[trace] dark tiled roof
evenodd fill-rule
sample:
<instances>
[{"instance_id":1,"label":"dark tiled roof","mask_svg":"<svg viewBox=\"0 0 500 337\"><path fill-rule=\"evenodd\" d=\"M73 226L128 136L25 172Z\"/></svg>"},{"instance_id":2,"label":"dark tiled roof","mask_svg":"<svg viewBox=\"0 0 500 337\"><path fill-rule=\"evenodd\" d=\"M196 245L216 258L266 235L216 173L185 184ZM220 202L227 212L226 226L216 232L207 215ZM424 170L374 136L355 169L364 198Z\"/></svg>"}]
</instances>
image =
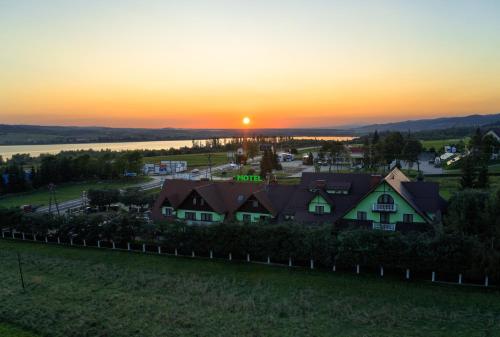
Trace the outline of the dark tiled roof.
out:
<instances>
[{"instance_id":1,"label":"dark tiled roof","mask_svg":"<svg viewBox=\"0 0 500 337\"><path fill-rule=\"evenodd\" d=\"M441 208L442 202L441 198L439 194L439 187L438 183L432 182L416 181L418 182L402 182L403 187L407 190L410 196L419 209L424 212L435 212Z\"/></svg>"},{"instance_id":2,"label":"dark tiled roof","mask_svg":"<svg viewBox=\"0 0 500 337\"><path fill-rule=\"evenodd\" d=\"M390 185L418 212L426 218L428 218L427 213L431 212L432 213L436 212L442 209L442 199L439 194L439 185L434 182L427 182L421 181L411 182L399 169L395 168L383 179Z\"/></svg>"},{"instance_id":3,"label":"dark tiled roof","mask_svg":"<svg viewBox=\"0 0 500 337\"><path fill-rule=\"evenodd\" d=\"M261 184L239 183L233 181L227 182L215 182L183 180L166 180L153 208L153 217L158 219L161 218L161 206L164 202L166 198L174 208L177 208L188 196L194 190L203 197L203 198L210 206L215 211L219 213L231 213L240 206L243 201L247 199L249 195L265 186Z\"/></svg>"},{"instance_id":4,"label":"dark tiled roof","mask_svg":"<svg viewBox=\"0 0 500 337\"><path fill-rule=\"evenodd\" d=\"M320 180L314 180L310 182L309 181L308 188L311 190L316 189L337 190L349 190L351 186L351 183L347 181L327 181L323 179L318 179Z\"/></svg>"},{"instance_id":5,"label":"dark tiled roof","mask_svg":"<svg viewBox=\"0 0 500 337\"><path fill-rule=\"evenodd\" d=\"M326 222L332 223L344 215L347 211L353 207L382 180L381 176L377 175L350 173L314 173L306 172L302 174L301 181L296 190L289 203L284 210L286 214L294 215L295 220L301 222L315 222L319 223ZM350 186L348 194L327 194L328 200L332 202L334 206L333 214L315 214L308 211L309 201L314 197L315 193L308 190L311 183L318 180L324 180L326 186Z\"/></svg>"},{"instance_id":6,"label":"dark tiled roof","mask_svg":"<svg viewBox=\"0 0 500 337\"><path fill-rule=\"evenodd\" d=\"M394 169L384 179L379 175L348 173L303 173L301 180L298 185L261 184L230 182L219 182L172 180L167 180L153 209L153 216L161 219L161 206L166 199L176 209L193 190L197 191L216 212L226 214L230 220L234 214L249 197L253 196L274 216L293 215L296 222L313 223L333 223L354 207L377 186L384 180L391 186L418 212L426 218L426 213L433 213L444 209L446 203L439 195L438 183L429 182L411 182L400 170ZM333 208L333 213L328 214L315 214L308 211L309 202L317 195L321 195ZM326 193L327 189L340 190L341 187L349 193Z\"/></svg>"}]
</instances>

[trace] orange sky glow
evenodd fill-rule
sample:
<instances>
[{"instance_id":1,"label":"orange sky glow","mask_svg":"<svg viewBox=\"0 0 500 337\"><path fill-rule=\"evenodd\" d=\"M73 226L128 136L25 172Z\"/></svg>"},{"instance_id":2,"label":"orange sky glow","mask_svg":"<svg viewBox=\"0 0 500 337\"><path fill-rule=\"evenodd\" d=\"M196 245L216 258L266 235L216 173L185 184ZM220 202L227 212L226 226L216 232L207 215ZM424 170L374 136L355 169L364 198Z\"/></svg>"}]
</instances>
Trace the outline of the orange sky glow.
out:
<instances>
[{"instance_id":1,"label":"orange sky glow","mask_svg":"<svg viewBox=\"0 0 500 337\"><path fill-rule=\"evenodd\" d=\"M356 3L317 1L290 2L287 6L278 1L195 1L187 3L164 1L150 1L147 6L135 1L108 2L78 1L65 3L29 1L6 1L0 11L0 123L62 125L95 125L125 127L240 128L244 116L248 116L254 128L299 127L326 127L478 113L500 113L500 27L498 2L443 1Z\"/></svg>"}]
</instances>

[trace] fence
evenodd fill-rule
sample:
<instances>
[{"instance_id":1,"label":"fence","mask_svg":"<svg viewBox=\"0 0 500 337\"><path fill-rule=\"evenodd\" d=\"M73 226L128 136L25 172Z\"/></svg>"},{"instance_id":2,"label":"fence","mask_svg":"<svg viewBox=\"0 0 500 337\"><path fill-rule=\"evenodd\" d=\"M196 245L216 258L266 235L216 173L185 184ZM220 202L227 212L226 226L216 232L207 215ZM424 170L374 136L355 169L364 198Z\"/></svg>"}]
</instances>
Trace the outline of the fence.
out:
<instances>
[{"instance_id":1,"label":"fence","mask_svg":"<svg viewBox=\"0 0 500 337\"><path fill-rule=\"evenodd\" d=\"M193 250L188 254L180 254L178 247L169 252L164 246L144 243L130 242L117 242L104 240L90 241L73 238L65 238L50 236L46 236L40 237L35 234L12 231L1 231L2 239L6 240L25 241L34 242L42 244L51 244L83 248L92 248L122 251L145 254L158 255L216 260L223 260L243 262L293 268L316 269L314 259L310 259L307 266L294 263L293 259L289 257L287 263L272 262L268 255L265 261L252 260L250 254L247 253L243 258L234 258L231 252L226 257L216 256L213 250L209 250L207 256L199 255ZM429 280L433 283L470 286L489 288L497 288L491 282L489 276L485 275L483 284L467 282L465 283L464 274L460 273L456 275L454 281L448 274L432 271L430 275L425 276L420 273L413 274L409 268L403 270L398 274L390 271L392 275L397 275L406 281L415 280ZM349 270L333 264L330 270L333 272L344 271L353 272L358 275L362 273L362 267L359 263L355 265ZM366 268L370 272L376 272L382 279L387 273L383 266L379 266L378 270L374 271L373 268ZM438 279L438 275L445 276Z\"/></svg>"}]
</instances>

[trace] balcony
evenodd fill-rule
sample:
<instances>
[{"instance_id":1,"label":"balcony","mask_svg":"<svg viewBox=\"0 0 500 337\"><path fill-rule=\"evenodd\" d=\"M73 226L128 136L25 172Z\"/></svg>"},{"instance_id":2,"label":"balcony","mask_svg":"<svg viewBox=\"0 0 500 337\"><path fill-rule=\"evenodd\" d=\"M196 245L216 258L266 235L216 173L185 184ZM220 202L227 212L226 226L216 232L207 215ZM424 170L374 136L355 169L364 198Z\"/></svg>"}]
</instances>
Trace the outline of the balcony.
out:
<instances>
[{"instance_id":1,"label":"balcony","mask_svg":"<svg viewBox=\"0 0 500 337\"><path fill-rule=\"evenodd\" d=\"M396 229L396 224L390 224L375 222L373 222L372 229L376 230L391 231L395 231Z\"/></svg>"},{"instance_id":2,"label":"balcony","mask_svg":"<svg viewBox=\"0 0 500 337\"><path fill-rule=\"evenodd\" d=\"M397 205L395 204L384 204L376 203L372 205L372 211L377 212L396 212L397 210Z\"/></svg>"}]
</instances>

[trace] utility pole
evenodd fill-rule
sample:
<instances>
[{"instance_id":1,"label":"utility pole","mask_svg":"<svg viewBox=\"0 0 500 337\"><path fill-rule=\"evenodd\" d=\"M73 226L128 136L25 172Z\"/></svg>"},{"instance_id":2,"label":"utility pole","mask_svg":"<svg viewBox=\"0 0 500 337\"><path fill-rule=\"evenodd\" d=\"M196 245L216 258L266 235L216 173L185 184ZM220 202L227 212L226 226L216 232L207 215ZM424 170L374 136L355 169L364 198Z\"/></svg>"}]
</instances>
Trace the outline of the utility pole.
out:
<instances>
[{"instance_id":1,"label":"utility pole","mask_svg":"<svg viewBox=\"0 0 500 337\"><path fill-rule=\"evenodd\" d=\"M18 264L20 276L20 279L23 290L23 292L25 291L25 287L23 275L22 269L21 260L19 252L17 252Z\"/></svg>"},{"instance_id":2,"label":"utility pole","mask_svg":"<svg viewBox=\"0 0 500 337\"><path fill-rule=\"evenodd\" d=\"M82 211L85 212L87 205L87 193L84 189L84 191L82 191L82 203L81 201L82 205Z\"/></svg>"},{"instance_id":3,"label":"utility pole","mask_svg":"<svg viewBox=\"0 0 500 337\"><path fill-rule=\"evenodd\" d=\"M55 185L52 183L50 183L49 186L49 214L53 213L52 212L52 203L54 203L58 215L60 215L59 207L55 192Z\"/></svg>"},{"instance_id":4,"label":"utility pole","mask_svg":"<svg viewBox=\"0 0 500 337\"><path fill-rule=\"evenodd\" d=\"M209 151L208 155L209 169L210 170L206 172L209 172L210 176L210 180L212 180L212 165L211 158L211 154Z\"/></svg>"}]
</instances>

